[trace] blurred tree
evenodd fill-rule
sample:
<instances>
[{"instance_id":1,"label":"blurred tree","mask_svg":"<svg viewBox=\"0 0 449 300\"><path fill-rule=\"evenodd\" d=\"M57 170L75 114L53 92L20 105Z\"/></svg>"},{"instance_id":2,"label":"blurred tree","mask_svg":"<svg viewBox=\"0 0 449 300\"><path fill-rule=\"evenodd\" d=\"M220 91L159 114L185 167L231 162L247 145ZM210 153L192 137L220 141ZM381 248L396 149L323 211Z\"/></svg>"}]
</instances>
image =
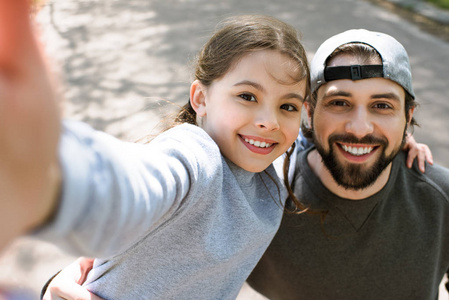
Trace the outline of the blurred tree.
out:
<instances>
[{"instance_id":1,"label":"blurred tree","mask_svg":"<svg viewBox=\"0 0 449 300\"><path fill-rule=\"evenodd\" d=\"M428 0L426 1L434 4L439 7L446 9L449 9L449 0Z\"/></svg>"}]
</instances>

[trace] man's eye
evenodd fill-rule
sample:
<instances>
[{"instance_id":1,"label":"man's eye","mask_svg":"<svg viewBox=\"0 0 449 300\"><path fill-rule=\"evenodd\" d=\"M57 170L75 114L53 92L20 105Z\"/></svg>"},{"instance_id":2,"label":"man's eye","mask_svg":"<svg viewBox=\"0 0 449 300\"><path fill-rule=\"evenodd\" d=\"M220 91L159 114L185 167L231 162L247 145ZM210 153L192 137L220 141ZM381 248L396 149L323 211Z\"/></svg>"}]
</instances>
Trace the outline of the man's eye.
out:
<instances>
[{"instance_id":1,"label":"man's eye","mask_svg":"<svg viewBox=\"0 0 449 300\"><path fill-rule=\"evenodd\" d=\"M347 103L345 101L339 100L335 100L333 101L329 104L336 106L347 106Z\"/></svg>"},{"instance_id":2,"label":"man's eye","mask_svg":"<svg viewBox=\"0 0 449 300\"><path fill-rule=\"evenodd\" d=\"M389 104L385 103L378 103L374 105L374 108L379 109L390 109L392 108Z\"/></svg>"},{"instance_id":3,"label":"man's eye","mask_svg":"<svg viewBox=\"0 0 449 300\"><path fill-rule=\"evenodd\" d=\"M250 101L255 102L256 100L256 98L251 94L241 94L238 96L246 101Z\"/></svg>"},{"instance_id":4,"label":"man's eye","mask_svg":"<svg viewBox=\"0 0 449 300\"><path fill-rule=\"evenodd\" d=\"M281 104L281 109L288 111L298 111L297 107L295 105L289 104L283 104L282 106Z\"/></svg>"}]
</instances>

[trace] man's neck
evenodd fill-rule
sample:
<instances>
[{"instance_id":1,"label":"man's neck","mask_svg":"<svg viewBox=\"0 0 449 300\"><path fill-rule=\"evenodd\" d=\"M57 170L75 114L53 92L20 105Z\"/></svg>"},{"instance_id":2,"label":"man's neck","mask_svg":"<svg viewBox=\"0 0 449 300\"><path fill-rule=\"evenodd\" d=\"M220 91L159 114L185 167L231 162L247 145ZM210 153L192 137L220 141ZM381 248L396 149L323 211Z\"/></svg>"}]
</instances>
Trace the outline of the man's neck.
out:
<instances>
[{"instance_id":1,"label":"man's neck","mask_svg":"<svg viewBox=\"0 0 449 300\"><path fill-rule=\"evenodd\" d=\"M310 167L320 180L327 189L339 197L348 199L353 200L359 200L364 199L373 195L382 189L386 184L389 178L390 173L392 164L390 163L380 175L374 183L370 186L364 189L358 190L345 189L345 188L337 184L333 178L330 172L324 164L320 155L315 148L308 155L307 160Z\"/></svg>"}]
</instances>

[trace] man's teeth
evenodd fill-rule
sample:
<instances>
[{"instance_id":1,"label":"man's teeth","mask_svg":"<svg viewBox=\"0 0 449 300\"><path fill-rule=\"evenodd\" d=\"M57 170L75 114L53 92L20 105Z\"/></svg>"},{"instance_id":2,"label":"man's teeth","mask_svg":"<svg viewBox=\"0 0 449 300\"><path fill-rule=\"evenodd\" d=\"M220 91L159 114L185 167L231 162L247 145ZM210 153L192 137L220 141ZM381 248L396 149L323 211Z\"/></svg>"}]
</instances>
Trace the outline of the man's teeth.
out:
<instances>
[{"instance_id":1,"label":"man's teeth","mask_svg":"<svg viewBox=\"0 0 449 300\"><path fill-rule=\"evenodd\" d=\"M254 139L249 139L245 138L245 142L246 142L257 147L262 148L267 148L271 146L272 144L264 142L256 141L252 140Z\"/></svg>"},{"instance_id":2,"label":"man's teeth","mask_svg":"<svg viewBox=\"0 0 449 300\"><path fill-rule=\"evenodd\" d=\"M373 149L373 147L354 147L343 145L342 144L342 148L347 152L351 153L352 155L359 156L364 155L370 153Z\"/></svg>"}]
</instances>

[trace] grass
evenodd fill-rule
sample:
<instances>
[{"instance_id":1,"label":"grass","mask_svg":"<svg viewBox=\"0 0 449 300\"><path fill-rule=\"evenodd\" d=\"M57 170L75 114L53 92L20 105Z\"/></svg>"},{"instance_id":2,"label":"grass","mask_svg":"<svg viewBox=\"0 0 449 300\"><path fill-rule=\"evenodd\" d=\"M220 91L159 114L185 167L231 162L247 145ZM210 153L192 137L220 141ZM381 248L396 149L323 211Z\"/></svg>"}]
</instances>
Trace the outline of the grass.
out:
<instances>
[{"instance_id":1,"label":"grass","mask_svg":"<svg viewBox=\"0 0 449 300\"><path fill-rule=\"evenodd\" d=\"M426 1L431 3L437 6L442 8L447 9L449 10L449 0L426 0Z\"/></svg>"}]
</instances>

